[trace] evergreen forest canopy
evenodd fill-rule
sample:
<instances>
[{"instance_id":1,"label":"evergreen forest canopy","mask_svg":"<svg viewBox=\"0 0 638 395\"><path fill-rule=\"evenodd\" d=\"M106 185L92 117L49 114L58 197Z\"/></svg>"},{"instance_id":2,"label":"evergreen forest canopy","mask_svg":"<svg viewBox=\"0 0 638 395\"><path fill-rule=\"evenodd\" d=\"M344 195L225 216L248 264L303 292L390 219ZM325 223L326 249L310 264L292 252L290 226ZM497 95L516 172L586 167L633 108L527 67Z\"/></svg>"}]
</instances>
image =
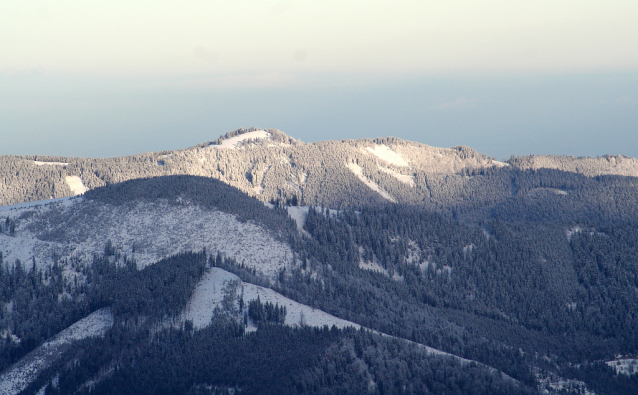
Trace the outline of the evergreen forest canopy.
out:
<instances>
[{"instance_id":1,"label":"evergreen forest canopy","mask_svg":"<svg viewBox=\"0 0 638 395\"><path fill-rule=\"evenodd\" d=\"M36 377L22 393L175 393L372 393L501 394L565 393L587 389L598 394L636 394L638 375L619 374L607 361L638 358L638 178L620 175L592 175L598 162L587 160L580 172L537 166L548 158L512 158L507 166L493 166L489 159L464 146L450 151L452 172L428 172L414 163L412 169L385 163L362 153L375 144L389 146L416 164L417 157L408 157L407 142L392 140L317 143L312 149L274 132L278 146L268 147L273 141L248 141L243 152L215 150L204 156L222 177L189 176L188 151L115 159L106 171L103 163L78 160L64 170L91 168L96 179L83 199L115 206L132 202L183 199L190 204L231 213L241 221L254 221L293 248L295 261L273 277L217 251L194 251L175 255L138 271L134 261L109 243L90 261L66 259L45 267L37 262L0 261L1 330L10 334L0 345L0 369L7 369L63 329L98 309L109 308L115 321L105 335L68 344L57 361ZM209 326L197 329L189 320L180 325L164 325L183 311L199 281L213 266L235 274L244 282L266 286L295 301L376 331L285 325L287 306L240 299L224 302ZM22 219L0 214L0 237L16 237ZM344 163L357 163L367 180L396 198L394 204L381 196L349 171ZM309 206L300 232L284 209L290 205ZM428 353L419 345L425 345L474 362ZM223 138L191 149L199 152L222 142ZM261 200L273 203L273 209L244 193L249 189ZM389 171L412 178L415 187L392 175ZM173 175L156 177L157 168L174 170ZM552 161L566 168L575 162L569 158ZM247 159L240 164L227 162L232 156ZM67 174L58 169L60 181ZM224 136L234 137L251 129Z\"/></svg>"}]
</instances>

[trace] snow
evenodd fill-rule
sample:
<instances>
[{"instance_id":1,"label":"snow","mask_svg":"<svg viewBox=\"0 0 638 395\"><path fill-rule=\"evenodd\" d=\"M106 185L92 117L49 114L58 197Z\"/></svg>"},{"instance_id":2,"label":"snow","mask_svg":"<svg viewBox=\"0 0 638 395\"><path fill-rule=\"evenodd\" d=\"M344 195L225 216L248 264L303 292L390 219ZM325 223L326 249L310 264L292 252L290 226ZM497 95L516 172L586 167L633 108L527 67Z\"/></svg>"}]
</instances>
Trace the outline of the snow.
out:
<instances>
[{"instance_id":1,"label":"snow","mask_svg":"<svg viewBox=\"0 0 638 395\"><path fill-rule=\"evenodd\" d=\"M28 264L34 256L39 267L51 265L54 252L60 258L75 256L90 261L94 253L103 253L106 240L111 240L118 252L134 258L140 268L164 258L181 252L207 250L218 251L269 277L276 277L280 270L293 261L293 254L290 246L277 240L267 230L252 222L240 222L234 215L215 210L211 210L186 202L171 204L167 202L138 202L134 204L117 206L93 202L86 202L76 197L69 205L64 201L49 205L28 206L16 211L16 217L30 210L35 214L19 220L15 236L0 234L0 250L4 253L5 262L13 262L18 259ZM61 223L41 230L54 233L65 232L64 242L42 240L28 229L30 224L43 218L47 219L48 210L66 210L61 216Z\"/></svg>"},{"instance_id":2,"label":"snow","mask_svg":"<svg viewBox=\"0 0 638 395\"><path fill-rule=\"evenodd\" d=\"M270 302L281 306L285 306L287 310L285 324L292 326L306 325L318 327L335 325L339 328L350 327L360 328L360 325L333 316L320 310L294 301L276 292L271 289L244 282L237 276L219 268L211 268L197 286L192 297L184 311L181 321L192 320L195 328L202 328L210 324L214 316L215 307L222 308L222 302L230 289L234 288L230 296L234 301L234 307L238 308L237 302L243 294L244 306L250 301L259 298L262 303ZM233 282L236 286L232 287Z\"/></svg>"},{"instance_id":3,"label":"snow","mask_svg":"<svg viewBox=\"0 0 638 395\"><path fill-rule=\"evenodd\" d=\"M545 395L561 393L570 393L586 395L596 395L596 393L589 390L584 382L573 379L566 379L553 373L546 373L544 374L536 373L538 383L538 389L541 394Z\"/></svg>"},{"instance_id":4,"label":"snow","mask_svg":"<svg viewBox=\"0 0 638 395\"><path fill-rule=\"evenodd\" d=\"M214 149L235 149L240 144L246 140L253 139L257 139L270 138L271 134L264 130L258 130L256 131L250 132L238 135L234 137L223 140L220 145L211 145L210 147Z\"/></svg>"},{"instance_id":5,"label":"snow","mask_svg":"<svg viewBox=\"0 0 638 395\"><path fill-rule=\"evenodd\" d=\"M73 203L74 201L83 199L80 197L62 197L60 198L50 199L37 201L27 202L12 205L4 206L0 206L0 212L9 213L17 215L20 215L25 209L34 208L38 206L43 206L60 202L67 206Z\"/></svg>"},{"instance_id":6,"label":"snow","mask_svg":"<svg viewBox=\"0 0 638 395\"><path fill-rule=\"evenodd\" d=\"M416 185L413 176L401 174L391 169L388 169L381 166L378 166L379 170L391 175L399 181L408 185L411 187L415 187Z\"/></svg>"},{"instance_id":7,"label":"snow","mask_svg":"<svg viewBox=\"0 0 638 395\"><path fill-rule=\"evenodd\" d=\"M37 161L33 161L34 164L40 166L50 165L51 166L65 166L69 165L69 163L61 162L53 162Z\"/></svg>"},{"instance_id":8,"label":"snow","mask_svg":"<svg viewBox=\"0 0 638 395\"><path fill-rule=\"evenodd\" d=\"M615 369L616 374L621 374L628 375L638 374L638 359L623 358L605 362L607 365Z\"/></svg>"},{"instance_id":9,"label":"snow","mask_svg":"<svg viewBox=\"0 0 638 395\"><path fill-rule=\"evenodd\" d=\"M366 150L376 156L380 159L388 163L401 167L409 167L409 164L405 158L398 153L394 151L386 145L376 145L374 148L370 147L366 147Z\"/></svg>"},{"instance_id":10,"label":"snow","mask_svg":"<svg viewBox=\"0 0 638 395\"><path fill-rule=\"evenodd\" d=\"M80 195L84 193L89 189L85 187L81 178L77 176L66 176L65 181L71 190L75 195Z\"/></svg>"},{"instance_id":11,"label":"snow","mask_svg":"<svg viewBox=\"0 0 638 395\"><path fill-rule=\"evenodd\" d=\"M288 215L296 222L297 228L299 231L303 231L303 227L305 223L308 214L309 206L287 206Z\"/></svg>"},{"instance_id":12,"label":"snow","mask_svg":"<svg viewBox=\"0 0 638 395\"><path fill-rule=\"evenodd\" d=\"M16 394L21 392L59 357L71 342L95 336L103 336L112 325L114 321L110 309L104 308L93 313L75 323L24 357L0 374L0 391L3 395Z\"/></svg>"},{"instance_id":13,"label":"snow","mask_svg":"<svg viewBox=\"0 0 638 395\"><path fill-rule=\"evenodd\" d=\"M573 234L582 232L583 231L582 227L578 226L576 226L569 229L566 232L566 234L568 241L571 241L571 238Z\"/></svg>"},{"instance_id":14,"label":"snow","mask_svg":"<svg viewBox=\"0 0 638 395\"><path fill-rule=\"evenodd\" d=\"M390 277L390 276L387 270L380 265L375 261L367 261L360 260L359 264L359 268L383 274L388 277Z\"/></svg>"},{"instance_id":15,"label":"snow","mask_svg":"<svg viewBox=\"0 0 638 395\"><path fill-rule=\"evenodd\" d=\"M380 273L388 277L391 277L388 271L377 262L376 256L373 255L373 261L364 261L363 259L364 251L363 247L359 246L359 253L360 259L358 267L362 269Z\"/></svg>"},{"instance_id":16,"label":"snow","mask_svg":"<svg viewBox=\"0 0 638 395\"><path fill-rule=\"evenodd\" d=\"M396 204L397 200L384 190L382 189L375 183L364 175L360 166L356 164L351 162L346 165L361 181L371 189L376 192L380 195L385 199Z\"/></svg>"}]
</instances>

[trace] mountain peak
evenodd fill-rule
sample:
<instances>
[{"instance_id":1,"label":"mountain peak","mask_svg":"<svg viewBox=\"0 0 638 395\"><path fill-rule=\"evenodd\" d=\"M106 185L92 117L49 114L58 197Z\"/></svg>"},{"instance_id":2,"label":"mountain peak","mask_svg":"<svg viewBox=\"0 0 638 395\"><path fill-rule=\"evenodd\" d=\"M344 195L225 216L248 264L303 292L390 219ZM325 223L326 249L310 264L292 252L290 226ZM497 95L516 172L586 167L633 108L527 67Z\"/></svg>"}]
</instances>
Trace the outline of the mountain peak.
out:
<instances>
[{"instance_id":1,"label":"mountain peak","mask_svg":"<svg viewBox=\"0 0 638 395\"><path fill-rule=\"evenodd\" d=\"M256 127L251 127L247 129L243 128L236 129L225 134L216 139L203 144L198 145L199 148L211 147L219 149L233 149L247 144L267 141L282 144L298 144L302 142L289 136L277 129L264 129Z\"/></svg>"}]
</instances>

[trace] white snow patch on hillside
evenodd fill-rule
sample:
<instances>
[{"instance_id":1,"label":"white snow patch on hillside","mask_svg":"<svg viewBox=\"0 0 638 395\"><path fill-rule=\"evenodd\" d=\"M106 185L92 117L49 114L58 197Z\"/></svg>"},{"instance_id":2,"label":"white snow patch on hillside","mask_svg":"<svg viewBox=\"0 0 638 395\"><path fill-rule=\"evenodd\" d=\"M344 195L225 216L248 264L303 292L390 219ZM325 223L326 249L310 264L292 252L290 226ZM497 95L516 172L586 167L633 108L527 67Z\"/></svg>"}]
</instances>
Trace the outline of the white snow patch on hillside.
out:
<instances>
[{"instance_id":1,"label":"white snow patch on hillside","mask_svg":"<svg viewBox=\"0 0 638 395\"><path fill-rule=\"evenodd\" d=\"M364 248L359 245L359 254L360 258L359 263L359 268L375 272L380 273L390 278L390 275L388 271L378 263L375 255L371 261L364 261L363 257L364 253Z\"/></svg>"},{"instance_id":2,"label":"white snow patch on hillside","mask_svg":"<svg viewBox=\"0 0 638 395\"><path fill-rule=\"evenodd\" d=\"M375 272L380 273L388 277L390 277L390 276L387 270L380 265L375 261L366 261L360 260L359 264L359 268Z\"/></svg>"},{"instance_id":3,"label":"white snow patch on hillside","mask_svg":"<svg viewBox=\"0 0 638 395\"><path fill-rule=\"evenodd\" d=\"M89 189L85 187L81 178L77 176L66 176L65 181L71 190L75 195L79 195L84 193Z\"/></svg>"},{"instance_id":4,"label":"white snow patch on hillside","mask_svg":"<svg viewBox=\"0 0 638 395\"><path fill-rule=\"evenodd\" d=\"M588 388L584 382L574 379L567 379L552 373L544 373L546 374L535 373L538 381L538 389L541 394L546 395L561 393L570 393L586 395L596 395L596 393L588 389Z\"/></svg>"},{"instance_id":5,"label":"white snow patch on hillside","mask_svg":"<svg viewBox=\"0 0 638 395\"><path fill-rule=\"evenodd\" d=\"M210 147L214 149L235 149L240 144L246 140L253 139L259 139L270 138L271 134L264 130L260 130L241 134L224 140L218 145L211 145Z\"/></svg>"},{"instance_id":6,"label":"white snow patch on hillside","mask_svg":"<svg viewBox=\"0 0 638 395\"><path fill-rule=\"evenodd\" d=\"M376 145L374 148L370 147L366 147L366 150L376 156L380 159L388 163L401 167L409 167L409 164L405 158L398 153L394 151L386 145Z\"/></svg>"},{"instance_id":7,"label":"white snow patch on hillside","mask_svg":"<svg viewBox=\"0 0 638 395\"><path fill-rule=\"evenodd\" d=\"M629 375L638 374L638 359L623 358L625 359L618 359L606 362L607 365L616 370L616 374L620 374Z\"/></svg>"},{"instance_id":8,"label":"white snow patch on hillside","mask_svg":"<svg viewBox=\"0 0 638 395\"><path fill-rule=\"evenodd\" d=\"M140 268L172 255L188 251L199 251L205 248L210 252L218 251L269 277L275 277L283 267L292 262L293 254L290 246L276 240L267 230L252 222L241 222L233 215L221 211L205 209L193 204L170 204L166 202L138 202L134 204L115 206L93 202L86 202L86 206L74 207L73 216L62 216L65 222L38 231L65 232L64 242L40 240L28 227L49 209L59 210L65 206L35 206L35 215L19 220L15 237L0 234L0 249L4 254L6 263L19 259L27 265L34 256L39 267L51 265L54 253L60 258L75 256L90 262L94 253L103 253L106 241L110 239L117 251L135 259ZM26 212L29 208L23 208L19 213Z\"/></svg>"},{"instance_id":9,"label":"white snow patch on hillside","mask_svg":"<svg viewBox=\"0 0 638 395\"><path fill-rule=\"evenodd\" d=\"M569 242L570 241L573 234L582 232L583 230L580 226L576 226L569 229L566 232L566 236Z\"/></svg>"},{"instance_id":10,"label":"white snow patch on hillside","mask_svg":"<svg viewBox=\"0 0 638 395\"><path fill-rule=\"evenodd\" d=\"M303 227L305 223L309 210L309 206L287 206L288 215L296 222L297 228L299 231L303 231Z\"/></svg>"},{"instance_id":11,"label":"white snow patch on hillside","mask_svg":"<svg viewBox=\"0 0 638 395\"><path fill-rule=\"evenodd\" d=\"M114 321L110 309L105 308L95 312L84 318L78 321L24 357L0 374L0 393L4 395L17 394L26 388L39 374L50 366L62 353L65 347L74 341L96 336L102 336L112 326Z\"/></svg>"},{"instance_id":12,"label":"white snow patch on hillside","mask_svg":"<svg viewBox=\"0 0 638 395\"><path fill-rule=\"evenodd\" d=\"M65 166L69 165L69 163L61 162L51 162L39 161L35 160L37 161L33 161L34 164L40 166L47 166L45 165L54 166Z\"/></svg>"},{"instance_id":13,"label":"white snow patch on hillside","mask_svg":"<svg viewBox=\"0 0 638 395\"><path fill-rule=\"evenodd\" d=\"M187 305L182 316L182 320L192 320L195 328L202 328L210 324L214 316L215 308L223 308L222 302L226 296L233 301L234 308L238 308L237 302L243 293L244 305L246 309L249 301L259 298L262 303L269 302L286 307L287 312L285 324L292 326L306 325L318 327L335 325L339 328L351 326L359 329L360 325L333 316L320 310L296 302L270 289L248 283L242 282L238 276L219 268L212 268L204 276L197 286L191 299ZM226 295L225 290L229 289L228 285L236 281L235 295Z\"/></svg>"},{"instance_id":14,"label":"white snow patch on hillside","mask_svg":"<svg viewBox=\"0 0 638 395\"><path fill-rule=\"evenodd\" d=\"M384 190L382 189L375 183L364 175L360 166L352 162L347 164L348 169L352 171L361 181L371 189L376 192L384 198L396 204L397 200Z\"/></svg>"},{"instance_id":15,"label":"white snow patch on hillside","mask_svg":"<svg viewBox=\"0 0 638 395\"><path fill-rule=\"evenodd\" d=\"M381 166L378 166L379 170L391 175L399 181L404 183L410 186L411 187L415 187L415 182L413 176L409 175L405 175L397 172L391 169L388 169Z\"/></svg>"}]
</instances>

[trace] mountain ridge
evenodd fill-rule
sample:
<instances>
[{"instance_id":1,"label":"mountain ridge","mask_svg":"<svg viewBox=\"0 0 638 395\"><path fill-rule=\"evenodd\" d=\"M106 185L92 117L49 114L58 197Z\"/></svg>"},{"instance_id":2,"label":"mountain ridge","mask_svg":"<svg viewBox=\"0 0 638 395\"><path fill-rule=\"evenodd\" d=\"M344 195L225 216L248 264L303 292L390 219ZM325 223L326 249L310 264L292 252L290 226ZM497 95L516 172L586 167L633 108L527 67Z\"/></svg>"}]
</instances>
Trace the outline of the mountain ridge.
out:
<instances>
[{"instance_id":1,"label":"mountain ridge","mask_svg":"<svg viewBox=\"0 0 638 395\"><path fill-rule=\"evenodd\" d=\"M342 205L353 206L361 202L379 204L386 202L439 205L448 203L456 198L440 188L440 184L457 185L457 194L461 189L476 188L468 178L483 173L502 170L506 179L508 170L536 170L546 168L593 176L606 175L638 176L638 160L619 156L607 156L599 158L584 158L537 156L510 158L506 163L497 161L468 147L438 148L390 137L386 138L330 141L304 144L275 129L250 128L236 130L210 142L179 150L147 153L106 159L31 156L23 157L0 156L0 179L5 180L0 186L0 206L74 195L86 190L131 179L167 175L192 175L216 178L266 202L281 202L311 205L324 205L336 208ZM502 185L498 194L503 196L510 192ZM222 142L236 139L233 146L225 147ZM250 138L256 133L261 133L257 138Z\"/></svg>"}]
</instances>

